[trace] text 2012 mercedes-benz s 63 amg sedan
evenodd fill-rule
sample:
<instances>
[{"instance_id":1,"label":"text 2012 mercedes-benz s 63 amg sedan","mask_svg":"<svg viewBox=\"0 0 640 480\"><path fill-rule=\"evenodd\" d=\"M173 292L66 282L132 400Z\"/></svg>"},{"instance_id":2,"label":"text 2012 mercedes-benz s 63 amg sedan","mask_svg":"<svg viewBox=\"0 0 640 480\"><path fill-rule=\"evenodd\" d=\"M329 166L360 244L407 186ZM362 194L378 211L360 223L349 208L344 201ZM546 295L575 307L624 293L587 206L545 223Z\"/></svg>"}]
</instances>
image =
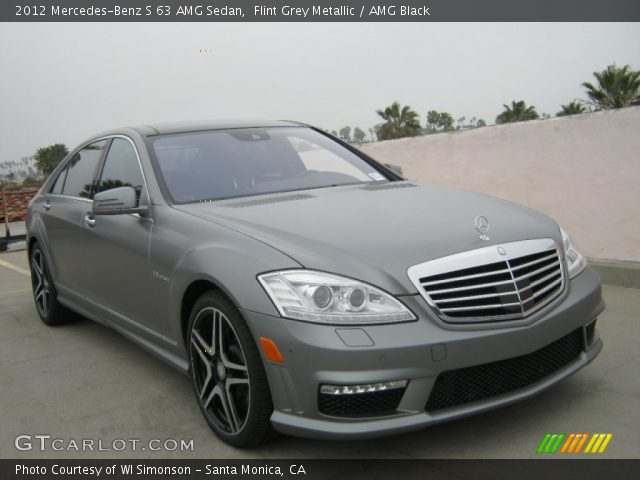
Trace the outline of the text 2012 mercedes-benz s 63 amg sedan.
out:
<instances>
[{"instance_id":1,"label":"text 2012 mercedes-benz s 63 amg sedan","mask_svg":"<svg viewBox=\"0 0 640 480\"><path fill-rule=\"evenodd\" d=\"M407 431L503 405L534 395L587 365L603 347L594 323L604 307L599 280L563 230L553 220L535 211L487 196L438 186L413 184L347 144L315 128L292 122L216 122L124 128L93 137L72 151L52 174L29 206L28 247L34 297L39 316L48 326L64 322L72 311L111 327L190 376L200 409L215 434L234 446L252 446L266 440L273 431L322 438L359 438Z\"/></svg>"}]
</instances>

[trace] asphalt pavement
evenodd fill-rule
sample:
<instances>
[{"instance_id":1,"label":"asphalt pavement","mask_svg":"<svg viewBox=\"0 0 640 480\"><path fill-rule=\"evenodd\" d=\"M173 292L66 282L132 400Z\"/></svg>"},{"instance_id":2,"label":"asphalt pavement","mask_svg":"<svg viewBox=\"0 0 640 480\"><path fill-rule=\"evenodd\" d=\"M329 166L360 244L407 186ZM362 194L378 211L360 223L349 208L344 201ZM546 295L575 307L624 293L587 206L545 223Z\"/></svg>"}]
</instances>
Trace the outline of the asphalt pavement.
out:
<instances>
[{"instance_id":1,"label":"asphalt pavement","mask_svg":"<svg viewBox=\"0 0 640 480\"><path fill-rule=\"evenodd\" d=\"M610 432L614 435L601 458L639 458L640 452L640 289L604 286L607 308L597 323L604 342L603 352L592 364L560 384L536 397L501 409L407 434L367 441L341 442L318 441L282 436L256 450L237 450L222 443L209 430L199 411L188 379L110 329L86 320L59 327L46 327L38 318L32 299L26 253L22 251L0 254L0 406L3 418L0 430L0 458L11 458L246 458L534 458L539 443L547 432ZM94 450L76 451L75 446L84 440L94 440ZM180 440L193 445L192 450L180 451ZM120 451L121 443L114 443L118 439L126 440L126 447ZM150 450L165 444L170 450ZM34 435L49 435L50 439L40 440ZM61 439L54 445L61 450L51 448L52 439ZM46 451L39 450L40 442L45 442Z\"/></svg>"}]
</instances>

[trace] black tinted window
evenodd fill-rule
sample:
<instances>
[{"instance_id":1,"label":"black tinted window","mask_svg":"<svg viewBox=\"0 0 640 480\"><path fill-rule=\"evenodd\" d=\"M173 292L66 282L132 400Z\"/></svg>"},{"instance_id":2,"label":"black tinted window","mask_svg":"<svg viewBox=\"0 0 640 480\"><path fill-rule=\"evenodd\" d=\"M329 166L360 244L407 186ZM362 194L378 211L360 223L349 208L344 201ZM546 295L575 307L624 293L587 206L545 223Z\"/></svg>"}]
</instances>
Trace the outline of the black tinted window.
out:
<instances>
[{"instance_id":1,"label":"black tinted window","mask_svg":"<svg viewBox=\"0 0 640 480\"><path fill-rule=\"evenodd\" d=\"M112 142L107 155L102 173L97 189L98 192L124 186L130 186L135 189L138 201L139 201L143 186L143 177L134 147L129 141L121 138L115 138Z\"/></svg>"},{"instance_id":2,"label":"black tinted window","mask_svg":"<svg viewBox=\"0 0 640 480\"><path fill-rule=\"evenodd\" d=\"M105 139L91 144L85 147L74 155L69 162L67 169L67 174L62 193L66 195L91 198L93 193L92 188L93 181L96 168L103 150L107 142Z\"/></svg>"}]
</instances>

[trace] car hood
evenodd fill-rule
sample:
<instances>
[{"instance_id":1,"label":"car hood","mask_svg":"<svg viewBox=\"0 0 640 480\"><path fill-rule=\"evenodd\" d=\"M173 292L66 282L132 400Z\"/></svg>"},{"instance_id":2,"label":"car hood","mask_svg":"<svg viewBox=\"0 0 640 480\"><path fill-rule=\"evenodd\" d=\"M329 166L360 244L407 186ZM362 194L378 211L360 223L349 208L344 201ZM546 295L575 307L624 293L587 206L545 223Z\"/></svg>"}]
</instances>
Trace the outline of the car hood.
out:
<instances>
[{"instance_id":1,"label":"car hood","mask_svg":"<svg viewBox=\"0 0 640 480\"><path fill-rule=\"evenodd\" d=\"M417 293L407 274L409 266L444 256L496 244L535 238L552 238L561 246L559 230L555 222L545 215L515 204L485 195L433 185L425 186L409 182L393 182L336 187L175 206L179 210L221 224L255 238L286 254L306 268L336 273L373 284L397 295ZM485 216L490 221L489 240L481 240L475 226L476 215Z\"/></svg>"}]
</instances>

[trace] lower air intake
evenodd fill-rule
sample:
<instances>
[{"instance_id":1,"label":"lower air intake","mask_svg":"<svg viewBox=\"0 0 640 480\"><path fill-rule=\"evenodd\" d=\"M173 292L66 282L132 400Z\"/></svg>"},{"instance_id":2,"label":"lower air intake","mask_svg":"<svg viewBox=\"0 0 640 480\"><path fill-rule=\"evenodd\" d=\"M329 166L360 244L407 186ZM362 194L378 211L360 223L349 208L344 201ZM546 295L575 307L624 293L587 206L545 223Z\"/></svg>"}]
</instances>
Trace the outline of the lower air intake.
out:
<instances>
[{"instance_id":1,"label":"lower air intake","mask_svg":"<svg viewBox=\"0 0 640 480\"><path fill-rule=\"evenodd\" d=\"M532 353L508 359L476 366L443 372L438 376L424 410L431 412L446 408L454 407L494 397L521 389L540 381L578 358L582 350L582 329L578 329L568 335Z\"/></svg>"}]
</instances>

